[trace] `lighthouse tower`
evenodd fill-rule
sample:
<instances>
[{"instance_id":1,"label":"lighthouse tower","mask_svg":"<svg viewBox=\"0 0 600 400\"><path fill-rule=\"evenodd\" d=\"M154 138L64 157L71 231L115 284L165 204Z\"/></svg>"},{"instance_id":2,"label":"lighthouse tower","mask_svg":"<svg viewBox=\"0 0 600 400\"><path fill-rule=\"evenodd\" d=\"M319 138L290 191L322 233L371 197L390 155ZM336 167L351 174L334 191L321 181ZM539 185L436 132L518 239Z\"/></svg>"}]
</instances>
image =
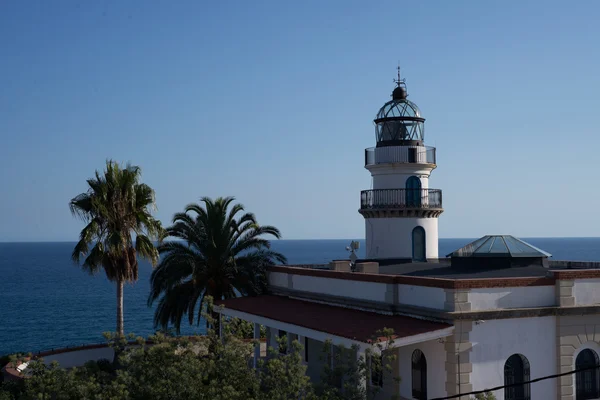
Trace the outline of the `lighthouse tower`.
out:
<instances>
[{"instance_id":1,"label":"lighthouse tower","mask_svg":"<svg viewBox=\"0 0 600 400\"><path fill-rule=\"evenodd\" d=\"M400 70L398 66L398 78L390 100L381 107L374 122L376 135L376 147L365 149L365 167L372 175L372 189L361 191L361 206L359 212L365 217L366 231L366 258L380 261L387 260L396 263L416 261L424 261L438 258L438 218L443 211L441 189L429 189L429 176L436 167L436 148L424 146L424 126L425 120L416 104L408 100L405 82L400 76Z\"/></svg>"}]
</instances>

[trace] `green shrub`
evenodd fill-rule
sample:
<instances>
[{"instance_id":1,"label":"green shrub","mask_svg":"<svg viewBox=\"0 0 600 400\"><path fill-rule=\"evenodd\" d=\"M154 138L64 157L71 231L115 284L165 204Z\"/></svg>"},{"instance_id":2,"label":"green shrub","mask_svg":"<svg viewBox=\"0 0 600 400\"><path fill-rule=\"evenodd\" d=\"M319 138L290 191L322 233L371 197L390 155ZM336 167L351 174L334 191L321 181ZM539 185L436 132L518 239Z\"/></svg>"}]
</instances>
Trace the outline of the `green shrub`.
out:
<instances>
[{"instance_id":1,"label":"green shrub","mask_svg":"<svg viewBox=\"0 0 600 400\"><path fill-rule=\"evenodd\" d=\"M481 393L477 394L473 397L471 398L474 400L496 400L496 396L491 392L484 392L486 393Z\"/></svg>"},{"instance_id":2,"label":"green shrub","mask_svg":"<svg viewBox=\"0 0 600 400\"><path fill-rule=\"evenodd\" d=\"M140 337L137 341L138 346L126 346L121 335L106 334L109 343L117 352L117 362L110 360L90 361L82 367L65 370L55 362L47 366L41 359L31 361L27 369L29 376L21 382L4 384L0 389L0 400L74 400L85 399L106 400L179 399L202 400L284 400L300 398L304 400L366 400L371 394L371 388L364 385L366 378L371 379L370 373L384 372L394 359L372 357L373 362L368 365L364 356L356 363L355 348L336 350L334 368L330 368L330 363L326 363L322 384L314 388L306 374L306 367L302 361L302 347L298 341L293 341L286 355L272 348L268 349L270 357L260 360L256 371L252 365L253 346L257 343L240 340L250 335L248 328L251 324L238 320L224 321L222 338L216 335L211 315L205 314L209 327L207 336L192 338L177 338L159 332L148 339L152 346ZM386 348L375 343L376 351L385 353ZM324 357L330 357L327 353L331 347L326 343ZM387 331L377 336L391 336ZM280 338L281 344L287 338ZM367 351L367 358L373 353Z\"/></svg>"}]
</instances>

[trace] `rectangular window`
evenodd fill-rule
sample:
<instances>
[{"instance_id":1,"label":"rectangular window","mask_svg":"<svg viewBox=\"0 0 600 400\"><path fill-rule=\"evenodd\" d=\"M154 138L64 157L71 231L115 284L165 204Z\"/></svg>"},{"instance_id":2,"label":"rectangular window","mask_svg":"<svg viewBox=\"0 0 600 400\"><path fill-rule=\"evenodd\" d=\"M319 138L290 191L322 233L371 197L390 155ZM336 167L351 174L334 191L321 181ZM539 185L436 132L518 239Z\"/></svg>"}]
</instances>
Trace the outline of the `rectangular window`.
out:
<instances>
[{"instance_id":1,"label":"rectangular window","mask_svg":"<svg viewBox=\"0 0 600 400\"><path fill-rule=\"evenodd\" d=\"M417 149L415 148L408 148L408 162L411 163L416 163L416 153Z\"/></svg>"},{"instance_id":2,"label":"rectangular window","mask_svg":"<svg viewBox=\"0 0 600 400\"><path fill-rule=\"evenodd\" d=\"M304 356L305 362L308 362L309 360L309 354L308 343L309 339L306 337L304 339Z\"/></svg>"}]
</instances>

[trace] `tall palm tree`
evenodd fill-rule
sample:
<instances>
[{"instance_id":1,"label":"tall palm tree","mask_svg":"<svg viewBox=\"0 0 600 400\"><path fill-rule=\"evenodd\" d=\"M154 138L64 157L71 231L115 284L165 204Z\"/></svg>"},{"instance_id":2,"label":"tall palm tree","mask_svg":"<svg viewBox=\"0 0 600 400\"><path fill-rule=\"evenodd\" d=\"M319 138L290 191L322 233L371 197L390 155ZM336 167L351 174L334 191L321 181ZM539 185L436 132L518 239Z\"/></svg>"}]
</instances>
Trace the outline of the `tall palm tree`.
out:
<instances>
[{"instance_id":1,"label":"tall palm tree","mask_svg":"<svg viewBox=\"0 0 600 400\"><path fill-rule=\"evenodd\" d=\"M125 282L135 282L138 278L138 256L147 259L154 265L158 262L159 254L152 241L163 237L163 231L160 221L154 219L151 213L155 208L155 193L148 185L140 183L141 171L139 167L127 164L124 169L117 163L110 160L106 162L106 169L102 175L96 170L95 177L87 180L88 191L80 194L72 199L69 204L72 214L83 219L87 224L80 233L80 239L73 250L72 258L78 265L84 256L82 267L92 275L103 269L108 279L117 285L117 315L116 328L117 334L124 335L123 308L123 288ZM135 233L135 241L131 236Z\"/></svg>"},{"instance_id":2,"label":"tall palm tree","mask_svg":"<svg viewBox=\"0 0 600 400\"><path fill-rule=\"evenodd\" d=\"M154 319L155 326L166 328L171 322L179 333L182 319L186 314L191 326L196 315L199 324L203 304L206 296L211 296L216 301L243 295L259 295L266 287L266 268L279 262L284 264L288 260L280 253L270 250L270 242L261 236L269 235L279 239L281 235L278 229L272 226L260 226L251 212L237 216L245 210L241 204L230 206L235 199L231 197L219 198L215 200L205 197L201 199L205 206L190 204L185 208L185 212L175 214L172 227L167 228L167 234L177 240L162 243L158 248L161 255L161 262L151 275L151 290L148 300L150 306L158 299L158 303Z\"/></svg>"}]
</instances>

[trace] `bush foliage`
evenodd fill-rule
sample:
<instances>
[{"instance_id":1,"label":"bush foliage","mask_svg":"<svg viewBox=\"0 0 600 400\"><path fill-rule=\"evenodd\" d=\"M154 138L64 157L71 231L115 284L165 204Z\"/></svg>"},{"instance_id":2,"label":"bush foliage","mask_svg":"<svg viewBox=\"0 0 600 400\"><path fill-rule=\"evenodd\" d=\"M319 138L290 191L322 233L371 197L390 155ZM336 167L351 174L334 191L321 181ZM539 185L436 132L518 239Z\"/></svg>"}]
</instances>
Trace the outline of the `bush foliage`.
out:
<instances>
[{"instance_id":1,"label":"bush foliage","mask_svg":"<svg viewBox=\"0 0 600 400\"><path fill-rule=\"evenodd\" d=\"M268 348L269 357L260 360L257 369L253 369L252 358L256 342L245 340L250 334L247 325L239 321L227 321L223 328L224 336L220 339L210 327L207 335L189 338L178 338L158 333L147 340L138 337L136 346L125 346L126 339L118 335L107 336L117 355L114 360L91 361L80 367L67 370L54 363L47 365L41 360L30 361L28 368L29 377L20 382L5 383L0 389L0 400L76 400L83 399L106 400L178 399L219 400L281 400L294 399L317 400L366 399L369 390L378 390L378 386L366 386L367 372L376 374L386 369L378 357L373 357L374 362L368 365L363 356L357 361L355 353L341 348L333 356L326 350L332 348L326 342L323 358L330 360L331 355L335 358L334 369L326 362L321 384L313 386L306 375L306 367L302 361L302 346L295 340L290 351L281 355L278 350ZM210 313L205 316L211 326Z\"/></svg>"}]
</instances>

